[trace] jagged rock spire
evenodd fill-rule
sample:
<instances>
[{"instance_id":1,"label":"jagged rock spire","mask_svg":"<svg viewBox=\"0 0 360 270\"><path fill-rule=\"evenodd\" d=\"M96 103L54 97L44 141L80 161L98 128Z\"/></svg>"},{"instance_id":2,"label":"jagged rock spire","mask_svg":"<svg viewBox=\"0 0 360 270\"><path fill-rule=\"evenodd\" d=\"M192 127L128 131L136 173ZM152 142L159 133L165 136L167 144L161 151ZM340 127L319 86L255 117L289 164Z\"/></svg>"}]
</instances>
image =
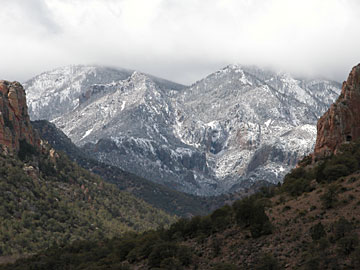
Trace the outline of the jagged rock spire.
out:
<instances>
[{"instance_id":1,"label":"jagged rock spire","mask_svg":"<svg viewBox=\"0 0 360 270\"><path fill-rule=\"evenodd\" d=\"M20 145L20 140L24 140L36 148L40 150L40 140L38 135L34 131L31 126L27 108L25 92L21 84L17 82L12 82L0 80L0 149L5 149L10 152L18 152Z\"/></svg>"},{"instance_id":2,"label":"jagged rock spire","mask_svg":"<svg viewBox=\"0 0 360 270\"><path fill-rule=\"evenodd\" d=\"M341 144L347 141L353 141L360 137L360 64L359 64L353 68L346 82L343 83L341 94L334 104L332 104L328 111L320 118L317 124L317 138L314 153L316 157L322 157L330 155L336 152Z\"/></svg>"}]
</instances>

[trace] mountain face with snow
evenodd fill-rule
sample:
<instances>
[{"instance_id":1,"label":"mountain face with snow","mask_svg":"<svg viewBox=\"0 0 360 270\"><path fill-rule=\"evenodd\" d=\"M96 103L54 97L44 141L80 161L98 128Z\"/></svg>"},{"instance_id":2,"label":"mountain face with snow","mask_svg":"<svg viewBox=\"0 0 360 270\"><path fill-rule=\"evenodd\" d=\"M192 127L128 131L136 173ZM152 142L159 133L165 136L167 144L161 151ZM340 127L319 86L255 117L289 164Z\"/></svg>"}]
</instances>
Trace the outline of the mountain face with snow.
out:
<instances>
[{"instance_id":1,"label":"mountain face with snow","mask_svg":"<svg viewBox=\"0 0 360 270\"><path fill-rule=\"evenodd\" d=\"M46 119L51 121L71 138L73 142L101 161L116 166L145 178L185 192L201 195L211 195L234 191L262 179L276 184L296 163L299 159L313 150L316 134L316 121L339 95L341 85L333 81L306 79L296 79L285 73L278 73L253 67L231 65L206 77L188 88L165 80L135 72L98 67L78 66L68 67L41 74L26 83L28 106L32 120Z\"/></svg>"},{"instance_id":2,"label":"mountain face with snow","mask_svg":"<svg viewBox=\"0 0 360 270\"><path fill-rule=\"evenodd\" d=\"M57 117L61 116L77 107L89 97L101 89L101 84L115 82L129 78L134 71L123 69L118 69L106 67L74 65L60 68L47 72L42 73L23 84L27 92L27 96L29 108L28 109L33 120L44 119L51 120ZM166 89L170 88L178 90L183 88L184 86L165 80L156 77L150 76L160 87Z\"/></svg>"}]
</instances>

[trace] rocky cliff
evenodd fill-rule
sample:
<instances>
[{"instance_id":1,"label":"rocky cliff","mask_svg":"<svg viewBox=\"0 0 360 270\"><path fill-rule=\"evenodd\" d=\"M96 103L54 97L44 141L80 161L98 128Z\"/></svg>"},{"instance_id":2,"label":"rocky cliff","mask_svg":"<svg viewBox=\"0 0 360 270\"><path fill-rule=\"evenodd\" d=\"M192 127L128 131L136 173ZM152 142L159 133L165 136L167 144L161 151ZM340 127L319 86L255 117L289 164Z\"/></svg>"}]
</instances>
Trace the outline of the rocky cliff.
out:
<instances>
[{"instance_id":1,"label":"rocky cliff","mask_svg":"<svg viewBox=\"0 0 360 270\"><path fill-rule=\"evenodd\" d=\"M0 80L0 144L4 150L13 153L19 151L21 141L25 141L29 144L37 148L40 148L40 140L38 135L33 130L30 124L30 121L27 109L26 99L24 90L20 83Z\"/></svg>"},{"instance_id":2,"label":"rocky cliff","mask_svg":"<svg viewBox=\"0 0 360 270\"><path fill-rule=\"evenodd\" d=\"M334 104L332 104L328 111L319 119L317 126L317 138L314 153L315 157L324 157L336 152L342 143L348 141L352 141L360 137L360 64L359 64L353 68L346 82L343 83L341 94Z\"/></svg>"}]
</instances>

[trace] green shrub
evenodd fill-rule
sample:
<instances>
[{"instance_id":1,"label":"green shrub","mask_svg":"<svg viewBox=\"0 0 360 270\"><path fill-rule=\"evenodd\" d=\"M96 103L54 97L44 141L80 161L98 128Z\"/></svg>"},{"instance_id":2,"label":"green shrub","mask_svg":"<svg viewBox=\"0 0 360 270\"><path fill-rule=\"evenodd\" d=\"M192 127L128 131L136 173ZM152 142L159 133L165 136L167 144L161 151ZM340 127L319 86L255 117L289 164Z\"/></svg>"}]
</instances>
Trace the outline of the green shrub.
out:
<instances>
[{"instance_id":1,"label":"green shrub","mask_svg":"<svg viewBox=\"0 0 360 270\"><path fill-rule=\"evenodd\" d=\"M189 266L192 262L193 253L191 249L185 246L180 245L178 248L177 253L177 257L181 264L185 266Z\"/></svg>"},{"instance_id":2,"label":"green shrub","mask_svg":"<svg viewBox=\"0 0 360 270\"><path fill-rule=\"evenodd\" d=\"M289 178L297 179L302 178L307 178L307 174L306 170L302 167L297 167L299 168L295 168L290 171L290 173L289 173L285 176L284 181Z\"/></svg>"},{"instance_id":3,"label":"green shrub","mask_svg":"<svg viewBox=\"0 0 360 270\"><path fill-rule=\"evenodd\" d=\"M189 220L184 218L180 218L179 220L171 225L167 233L171 240L172 239L178 239L180 236L181 238L186 235L186 229L188 225L189 221Z\"/></svg>"},{"instance_id":4,"label":"green shrub","mask_svg":"<svg viewBox=\"0 0 360 270\"><path fill-rule=\"evenodd\" d=\"M160 267L161 263L163 260L168 258L175 257L177 252L177 245L173 243L169 242L165 242L165 243L156 244L153 249L153 250L149 256L148 265L151 267Z\"/></svg>"},{"instance_id":5,"label":"green shrub","mask_svg":"<svg viewBox=\"0 0 360 270\"><path fill-rule=\"evenodd\" d=\"M199 231L200 231L201 227L201 223L202 217L200 216L195 216L186 224L185 231L185 235L188 236L192 237L196 236Z\"/></svg>"},{"instance_id":6,"label":"green shrub","mask_svg":"<svg viewBox=\"0 0 360 270\"><path fill-rule=\"evenodd\" d=\"M331 184L333 185L329 185L325 192L320 198L322 202L322 204L325 209L329 209L335 207L335 206L338 201L338 192L339 188L337 185Z\"/></svg>"},{"instance_id":7,"label":"green shrub","mask_svg":"<svg viewBox=\"0 0 360 270\"><path fill-rule=\"evenodd\" d=\"M213 227L214 229L219 223L221 224L221 222L213 222L210 216L205 216L200 219L199 229L196 235L197 236L200 234L210 235L213 231ZM225 226L225 223L224 223L221 225Z\"/></svg>"},{"instance_id":8,"label":"green shrub","mask_svg":"<svg viewBox=\"0 0 360 270\"><path fill-rule=\"evenodd\" d=\"M332 181L336 180L340 177L349 175L351 173L350 171L345 165L341 164L337 164L333 165L330 165L324 168L323 172L324 178L328 181Z\"/></svg>"},{"instance_id":9,"label":"green shrub","mask_svg":"<svg viewBox=\"0 0 360 270\"><path fill-rule=\"evenodd\" d=\"M310 234L313 240L318 240L326 236L326 231L325 233L324 227L321 223L320 221L319 223L315 225L310 228Z\"/></svg>"},{"instance_id":10,"label":"green shrub","mask_svg":"<svg viewBox=\"0 0 360 270\"><path fill-rule=\"evenodd\" d=\"M160 264L160 269L175 270L179 270L183 269L182 263L181 263L179 259L173 257L169 257L164 259L163 259Z\"/></svg>"},{"instance_id":11,"label":"green shrub","mask_svg":"<svg viewBox=\"0 0 360 270\"><path fill-rule=\"evenodd\" d=\"M254 199L254 197L249 197L234 203L233 206L237 223L245 227L249 227L252 237L256 238L262 235L266 235L271 233L271 224L269 219L265 212L264 205L259 202L259 201Z\"/></svg>"},{"instance_id":12,"label":"green shrub","mask_svg":"<svg viewBox=\"0 0 360 270\"><path fill-rule=\"evenodd\" d=\"M302 160L297 163L302 167L309 165L312 163L312 156L310 155L306 156L304 156Z\"/></svg>"},{"instance_id":13,"label":"green shrub","mask_svg":"<svg viewBox=\"0 0 360 270\"><path fill-rule=\"evenodd\" d=\"M135 242L133 238L128 238L124 237L117 245L117 255L120 260L120 261L124 261L127 257L131 250L133 250L135 247Z\"/></svg>"},{"instance_id":14,"label":"green shrub","mask_svg":"<svg viewBox=\"0 0 360 270\"><path fill-rule=\"evenodd\" d=\"M314 189L311 186L311 180L303 178L293 178L289 177L285 179L282 188L283 190L292 196L299 196L305 192L309 192Z\"/></svg>"},{"instance_id":15,"label":"green shrub","mask_svg":"<svg viewBox=\"0 0 360 270\"><path fill-rule=\"evenodd\" d=\"M267 219L265 221L257 222L251 225L250 228L251 235L253 238L257 238L263 235L268 235L272 233L272 227L270 222L267 217Z\"/></svg>"},{"instance_id":16,"label":"green shrub","mask_svg":"<svg viewBox=\"0 0 360 270\"><path fill-rule=\"evenodd\" d=\"M354 251L351 256L351 263L355 270L356 269L360 269L360 248L358 245Z\"/></svg>"},{"instance_id":17,"label":"green shrub","mask_svg":"<svg viewBox=\"0 0 360 270\"><path fill-rule=\"evenodd\" d=\"M349 173L351 173L355 171L359 168L359 163L351 151L350 153L346 153L340 154L334 156L331 162L333 164L341 164L348 168Z\"/></svg>"},{"instance_id":18,"label":"green shrub","mask_svg":"<svg viewBox=\"0 0 360 270\"><path fill-rule=\"evenodd\" d=\"M340 217L338 221L336 221L333 225L333 230L335 241L344 237L348 234L353 230L353 225L347 220L343 217Z\"/></svg>"},{"instance_id":19,"label":"green shrub","mask_svg":"<svg viewBox=\"0 0 360 270\"><path fill-rule=\"evenodd\" d=\"M350 144L341 148L346 150L328 158L323 161L319 162L319 164L315 169L315 177L318 182L330 182L336 180L341 177L349 175L359 169L360 155L360 148L357 153L352 151L354 144ZM356 146L357 148L360 144Z\"/></svg>"},{"instance_id":20,"label":"green shrub","mask_svg":"<svg viewBox=\"0 0 360 270\"><path fill-rule=\"evenodd\" d=\"M37 150L24 139L20 140L19 141L19 148L18 157L23 161L28 158L32 156L33 155L37 154Z\"/></svg>"},{"instance_id":21,"label":"green shrub","mask_svg":"<svg viewBox=\"0 0 360 270\"><path fill-rule=\"evenodd\" d=\"M151 267L158 267L169 266L172 264L176 265L181 264L179 265L187 266L191 263L192 259L192 253L190 249L184 246L180 246L172 242L162 242L164 243L155 244L151 253L148 260L148 265Z\"/></svg>"},{"instance_id":22,"label":"green shrub","mask_svg":"<svg viewBox=\"0 0 360 270\"><path fill-rule=\"evenodd\" d=\"M319 270L320 268L320 262L321 258L319 256L312 254L311 255L307 257L304 263L304 269L307 270Z\"/></svg>"},{"instance_id":23,"label":"green shrub","mask_svg":"<svg viewBox=\"0 0 360 270\"><path fill-rule=\"evenodd\" d=\"M233 204L233 208L234 210L237 223L245 226L245 227L250 225L253 218L254 213L255 203L253 199L249 198L244 198L244 199L237 201Z\"/></svg>"},{"instance_id":24,"label":"green shrub","mask_svg":"<svg viewBox=\"0 0 360 270\"><path fill-rule=\"evenodd\" d=\"M326 166L327 166L328 160L324 160L322 161L318 161L317 165L313 168L316 181L319 183L326 181L326 180L325 176L323 172Z\"/></svg>"},{"instance_id":25,"label":"green shrub","mask_svg":"<svg viewBox=\"0 0 360 270\"><path fill-rule=\"evenodd\" d=\"M290 210L291 208L291 206L287 205L285 205L282 210L282 212L285 212Z\"/></svg>"},{"instance_id":26,"label":"green shrub","mask_svg":"<svg viewBox=\"0 0 360 270\"><path fill-rule=\"evenodd\" d=\"M306 170L302 167L299 167L294 169L284 177L284 181L282 187L282 191L286 192L293 196L298 196L305 192L309 192L309 191L313 190L313 188L310 183L311 183L311 179L313 178L313 172L310 170Z\"/></svg>"},{"instance_id":27,"label":"green shrub","mask_svg":"<svg viewBox=\"0 0 360 270\"><path fill-rule=\"evenodd\" d=\"M236 265L228 263L218 263L211 269L214 270L237 270L239 269Z\"/></svg>"},{"instance_id":28,"label":"green shrub","mask_svg":"<svg viewBox=\"0 0 360 270\"><path fill-rule=\"evenodd\" d=\"M340 239L337 243L338 251L339 253L344 255L348 255L355 250L355 249L359 244L358 234L354 233Z\"/></svg>"},{"instance_id":29,"label":"green shrub","mask_svg":"<svg viewBox=\"0 0 360 270\"><path fill-rule=\"evenodd\" d=\"M259 260L255 267L256 270L276 270L281 269L281 268L276 258L275 258L270 254L264 254Z\"/></svg>"},{"instance_id":30,"label":"green shrub","mask_svg":"<svg viewBox=\"0 0 360 270\"><path fill-rule=\"evenodd\" d=\"M232 212L231 207L227 205L224 206L214 211L210 216L212 224L212 226L215 231L219 231L223 230L227 227L228 227L231 222Z\"/></svg>"}]
</instances>

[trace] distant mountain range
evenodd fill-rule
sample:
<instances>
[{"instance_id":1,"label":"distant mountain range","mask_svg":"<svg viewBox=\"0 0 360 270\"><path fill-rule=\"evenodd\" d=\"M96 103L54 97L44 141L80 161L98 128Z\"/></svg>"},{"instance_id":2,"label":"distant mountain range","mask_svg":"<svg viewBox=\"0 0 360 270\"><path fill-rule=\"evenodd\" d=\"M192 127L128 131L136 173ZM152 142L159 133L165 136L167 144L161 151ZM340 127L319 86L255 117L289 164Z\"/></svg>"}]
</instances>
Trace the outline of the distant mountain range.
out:
<instances>
[{"instance_id":1,"label":"distant mountain range","mask_svg":"<svg viewBox=\"0 0 360 270\"><path fill-rule=\"evenodd\" d=\"M200 195L214 195L238 190L260 180L276 183L305 155L311 152L315 143L317 118L321 116L339 95L341 86L338 82L319 79L297 79L286 73L279 73L254 67L235 65L231 65L212 74L188 87L134 71L92 66L70 66L43 73L25 83L30 116L32 120L43 119L49 120L62 130L77 145L82 147L88 154L102 162L112 165L150 180L184 192Z\"/></svg>"}]
</instances>

